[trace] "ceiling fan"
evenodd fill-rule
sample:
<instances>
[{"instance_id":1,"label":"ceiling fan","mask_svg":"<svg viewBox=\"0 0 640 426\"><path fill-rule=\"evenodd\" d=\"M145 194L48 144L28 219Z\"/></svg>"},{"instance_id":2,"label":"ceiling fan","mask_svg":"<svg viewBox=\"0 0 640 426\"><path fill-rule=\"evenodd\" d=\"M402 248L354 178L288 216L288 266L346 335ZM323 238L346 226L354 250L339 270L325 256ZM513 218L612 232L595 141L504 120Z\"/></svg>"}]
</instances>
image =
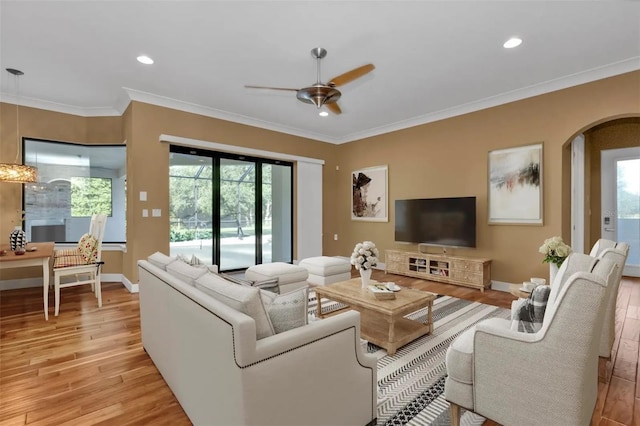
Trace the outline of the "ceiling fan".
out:
<instances>
[{"instance_id":1,"label":"ceiling fan","mask_svg":"<svg viewBox=\"0 0 640 426\"><path fill-rule=\"evenodd\" d=\"M341 92L336 87L341 86L367 74L375 68L373 64L368 64L358 67L331 79L326 84L321 81L320 72L320 60L326 56L327 52L324 48L319 47L311 50L311 56L317 60L317 82L310 86L299 89L291 88L273 87L249 85L245 85L245 88L264 89L291 91L295 91L297 99L303 102L316 105L318 109L325 105L332 112L339 115L342 111L336 102L341 96Z\"/></svg>"}]
</instances>

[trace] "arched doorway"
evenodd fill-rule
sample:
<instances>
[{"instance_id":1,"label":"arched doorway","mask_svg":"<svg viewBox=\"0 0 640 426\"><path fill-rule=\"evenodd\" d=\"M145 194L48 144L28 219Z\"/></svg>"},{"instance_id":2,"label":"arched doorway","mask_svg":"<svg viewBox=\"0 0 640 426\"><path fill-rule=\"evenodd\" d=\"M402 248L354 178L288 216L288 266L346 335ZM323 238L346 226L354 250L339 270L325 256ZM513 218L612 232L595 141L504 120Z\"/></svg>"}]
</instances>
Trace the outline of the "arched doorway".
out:
<instances>
[{"instance_id":1,"label":"arched doorway","mask_svg":"<svg viewBox=\"0 0 640 426\"><path fill-rule=\"evenodd\" d=\"M639 185L637 175L636 149L640 150L640 117L635 116L609 120L593 124L568 141L563 152L563 169L571 169L572 173L563 173L563 232L564 236L580 234L584 243L584 247L574 247L576 251L587 252L599 237L628 242L631 247L625 275L640 276L640 203ZM580 135L584 141L583 158L576 163L575 157L581 153L574 148L580 143ZM614 162L610 172L603 164L603 159L610 158L618 158L621 162ZM576 165L583 165L583 171L576 170ZM606 185L608 179L612 184Z\"/></svg>"}]
</instances>

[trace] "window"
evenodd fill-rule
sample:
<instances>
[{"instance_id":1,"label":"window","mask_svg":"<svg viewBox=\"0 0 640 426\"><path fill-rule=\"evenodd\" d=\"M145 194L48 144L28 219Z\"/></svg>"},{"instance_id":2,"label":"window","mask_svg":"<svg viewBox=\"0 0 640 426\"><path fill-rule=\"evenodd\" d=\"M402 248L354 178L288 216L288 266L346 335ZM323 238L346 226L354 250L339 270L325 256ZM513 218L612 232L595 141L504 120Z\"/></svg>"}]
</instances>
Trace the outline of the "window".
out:
<instances>
[{"instance_id":1,"label":"window","mask_svg":"<svg viewBox=\"0 0 640 426\"><path fill-rule=\"evenodd\" d=\"M94 214L104 214L108 216L112 216L112 179L108 178L76 177L71 177L71 217L90 217Z\"/></svg>"},{"instance_id":2,"label":"window","mask_svg":"<svg viewBox=\"0 0 640 426\"><path fill-rule=\"evenodd\" d=\"M83 145L28 139L24 139L24 163L38 168L38 183L24 185L25 230L29 241L54 241L60 243L73 243L78 241L82 235L88 231L92 214L101 213L108 215L104 239L105 243L126 242L126 147L122 145Z\"/></svg>"}]
</instances>

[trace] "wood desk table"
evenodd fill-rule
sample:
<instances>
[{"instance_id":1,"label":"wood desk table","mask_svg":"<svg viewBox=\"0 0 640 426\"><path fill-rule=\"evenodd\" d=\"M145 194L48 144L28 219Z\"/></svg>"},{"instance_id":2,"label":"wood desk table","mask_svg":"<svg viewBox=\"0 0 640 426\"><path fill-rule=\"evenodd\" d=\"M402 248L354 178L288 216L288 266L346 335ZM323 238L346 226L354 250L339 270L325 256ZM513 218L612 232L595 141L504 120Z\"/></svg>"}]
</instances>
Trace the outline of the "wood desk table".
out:
<instances>
[{"instance_id":1,"label":"wood desk table","mask_svg":"<svg viewBox=\"0 0 640 426\"><path fill-rule=\"evenodd\" d=\"M433 319L432 314L433 302L436 298L436 294L409 288L404 288L396 293L396 299L390 300L378 300L366 289L361 289L361 278L355 278L350 280L327 285L316 286L314 289L317 296L317 313L318 318L323 318L321 297L344 303L351 309L359 311L361 315L361 337L387 350L389 355L394 355L397 349L418 338L433 331ZM404 318L404 316L424 307L428 309L425 323ZM378 284L373 279L370 284ZM333 310L329 315L338 312Z\"/></svg>"},{"instance_id":2,"label":"wood desk table","mask_svg":"<svg viewBox=\"0 0 640 426\"><path fill-rule=\"evenodd\" d=\"M4 269L24 267L42 266L43 274L43 295L45 319L48 320L48 298L49 288L50 266L50 260L53 256L54 248L54 242L43 242L39 243L28 243L27 250L36 247L36 251L28 251L22 255L17 255L12 251L10 251L10 246L7 244L0 245L0 250L6 250L7 254L0 257L0 270Z\"/></svg>"}]
</instances>

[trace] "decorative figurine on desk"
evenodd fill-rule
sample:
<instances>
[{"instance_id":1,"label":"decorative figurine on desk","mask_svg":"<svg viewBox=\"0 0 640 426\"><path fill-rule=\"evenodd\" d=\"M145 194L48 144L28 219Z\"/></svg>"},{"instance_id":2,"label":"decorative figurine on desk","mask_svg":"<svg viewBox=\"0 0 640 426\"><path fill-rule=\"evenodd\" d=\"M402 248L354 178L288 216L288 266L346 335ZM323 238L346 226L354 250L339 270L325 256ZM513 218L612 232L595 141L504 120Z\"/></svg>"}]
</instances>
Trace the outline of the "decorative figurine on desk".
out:
<instances>
[{"instance_id":1,"label":"decorative figurine on desk","mask_svg":"<svg viewBox=\"0 0 640 426\"><path fill-rule=\"evenodd\" d=\"M10 236L10 246L11 250L16 252L20 251L24 253L27 243L27 239L25 231L20 227L16 226L14 230Z\"/></svg>"}]
</instances>

